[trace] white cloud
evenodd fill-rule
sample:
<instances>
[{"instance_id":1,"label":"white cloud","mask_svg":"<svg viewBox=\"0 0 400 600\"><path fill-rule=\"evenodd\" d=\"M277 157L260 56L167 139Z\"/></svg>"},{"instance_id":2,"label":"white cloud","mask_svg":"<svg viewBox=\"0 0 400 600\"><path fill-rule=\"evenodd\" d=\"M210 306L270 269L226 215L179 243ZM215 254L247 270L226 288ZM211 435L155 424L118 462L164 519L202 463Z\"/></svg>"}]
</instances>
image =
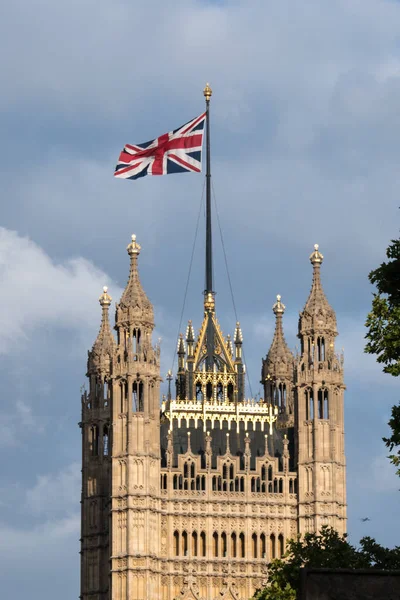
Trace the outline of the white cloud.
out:
<instances>
[{"instance_id":1,"label":"white cloud","mask_svg":"<svg viewBox=\"0 0 400 600\"><path fill-rule=\"evenodd\" d=\"M22 237L16 232L0 227L0 278L2 282L2 309L0 313L0 354L12 351L22 343L27 342L38 328L58 328L92 330L99 321L99 312L95 312L96 298L100 295L103 285L110 283L110 278L88 260L80 257L67 260L62 263L55 262L36 244L27 237ZM30 410L21 403L19 409L20 414L27 420ZM116 285L112 286L118 297L120 290Z\"/></svg>"},{"instance_id":2,"label":"white cloud","mask_svg":"<svg viewBox=\"0 0 400 600\"><path fill-rule=\"evenodd\" d=\"M77 462L67 466L60 472L56 474L51 474L39 475L34 486L26 491L25 500L26 510L35 515L48 517L61 513L64 515L76 512L77 504L80 498L81 478L81 466ZM64 528L64 519L62 527Z\"/></svg>"}]
</instances>

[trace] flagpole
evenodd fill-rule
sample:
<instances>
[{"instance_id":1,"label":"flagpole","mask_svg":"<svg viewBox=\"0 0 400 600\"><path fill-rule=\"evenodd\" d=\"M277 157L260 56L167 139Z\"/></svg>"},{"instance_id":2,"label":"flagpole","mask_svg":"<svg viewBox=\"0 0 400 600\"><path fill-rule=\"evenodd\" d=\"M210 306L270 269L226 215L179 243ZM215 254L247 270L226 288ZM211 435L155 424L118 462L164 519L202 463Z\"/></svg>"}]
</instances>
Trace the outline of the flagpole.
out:
<instances>
[{"instance_id":1,"label":"flagpole","mask_svg":"<svg viewBox=\"0 0 400 600\"><path fill-rule=\"evenodd\" d=\"M206 102L206 288L204 294L204 306L205 314L208 318L207 322L206 335L207 343L206 368L209 372L213 371L214 365L214 328L212 316L215 310L215 306L213 286L212 253L212 233L211 210L211 175L210 152L210 120L209 116L210 110L210 100L212 92L208 82L203 91Z\"/></svg>"},{"instance_id":2,"label":"flagpole","mask_svg":"<svg viewBox=\"0 0 400 600\"><path fill-rule=\"evenodd\" d=\"M208 302L212 301L213 293L212 250L212 235L211 212L211 174L210 151L210 99L212 94L212 90L207 82L203 92L206 102L206 278L205 301Z\"/></svg>"}]
</instances>

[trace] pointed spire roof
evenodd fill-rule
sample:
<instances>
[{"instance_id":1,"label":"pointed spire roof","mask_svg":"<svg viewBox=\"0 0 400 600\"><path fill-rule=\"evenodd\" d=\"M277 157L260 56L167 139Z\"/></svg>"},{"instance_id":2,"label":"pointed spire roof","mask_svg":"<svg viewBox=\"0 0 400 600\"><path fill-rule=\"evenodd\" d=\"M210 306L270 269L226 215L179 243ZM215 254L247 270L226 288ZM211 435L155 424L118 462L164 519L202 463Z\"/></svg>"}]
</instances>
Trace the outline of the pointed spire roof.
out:
<instances>
[{"instance_id":1,"label":"pointed spire roof","mask_svg":"<svg viewBox=\"0 0 400 600\"><path fill-rule=\"evenodd\" d=\"M136 242L136 235L133 234L131 243L127 247L127 251L130 257L130 269L129 278L125 289L122 295L118 308L117 321L121 319L125 321L133 321L138 323L143 322L154 326L154 316L153 307L144 290L140 281L138 269L138 257L142 247Z\"/></svg>"},{"instance_id":2,"label":"pointed spire roof","mask_svg":"<svg viewBox=\"0 0 400 600\"><path fill-rule=\"evenodd\" d=\"M100 328L98 335L89 354L89 362L88 366L89 370L92 368L99 368L104 367L105 371L109 371L109 361L103 362L108 356L111 357L116 346L110 325L109 318L109 309L112 299L108 292L106 285L103 289L103 293L99 298L99 302L102 308L102 316ZM106 366L108 362L108 367Z\"/></svg>"},{"instance_id":3,"label":"pointed spire roof","mask_svg":"<svg viewBox=\"0 0 400 600\"><path fill-rule=\"evenodd\" d=\"M294 357L286 342L283 331L283 315L286 307L281 301L281 296L277 294L277 299L272 308L276 318L274 337L266 358L264 362L263 375L264 381L267 375L281 376L290 375L294 358Z\"/></svg>"},{"instance_id":4,"label":"pointed spire roof","mask_svg":"<svg viewBox=\"0 0 400 600\"><path fill-rule=\"evenodd\" d=\"M311 290L303 310L300 314L300 329L305 330L312 330L317 331L320 329L324 330L328 329L337 333L336 322L336 316L334 311L330 305L324 292L321 281L320 270L324 257L320 251L318 244L314 244L314 250L310 256L310 261L313 267L313 277Z\"/></svg>"}]
</instances>

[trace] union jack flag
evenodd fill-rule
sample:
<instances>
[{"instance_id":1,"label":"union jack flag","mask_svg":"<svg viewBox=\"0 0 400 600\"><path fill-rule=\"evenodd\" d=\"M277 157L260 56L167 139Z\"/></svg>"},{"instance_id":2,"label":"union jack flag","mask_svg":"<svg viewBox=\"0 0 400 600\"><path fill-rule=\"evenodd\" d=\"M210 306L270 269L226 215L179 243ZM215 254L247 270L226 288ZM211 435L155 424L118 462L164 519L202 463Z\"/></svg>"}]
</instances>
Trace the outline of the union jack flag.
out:
<instances>
[{"instance_id":1,"label":"union jack flag","mask_svg":"<svg viewBox=\"0 0 400 600\"><path fill-rule=\"evenodd\" d=\"M114 176L118 178L129 179L136 179L148 175L160 175L184 172L201 172L201 155L206 112L177 129L148 142L135 145L126 144L120 155L118 163L115 169Z\"/></svg>"}]
</instances>

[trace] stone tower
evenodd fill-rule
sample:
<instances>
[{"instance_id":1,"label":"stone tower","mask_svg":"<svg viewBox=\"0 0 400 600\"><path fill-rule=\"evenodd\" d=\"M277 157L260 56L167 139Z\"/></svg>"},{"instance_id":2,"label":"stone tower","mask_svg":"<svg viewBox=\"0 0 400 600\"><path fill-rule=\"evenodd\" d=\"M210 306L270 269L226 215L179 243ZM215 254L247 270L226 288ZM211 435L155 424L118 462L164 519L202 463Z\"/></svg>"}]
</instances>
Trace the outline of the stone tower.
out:
<instances>
[{"instance_id":1,"label":"stone tower","mask_svg":"<svg viewBox=\"0 0 400 600\"><path fill-rule=\"evenodd\" d=\"M343 360L335 354L336 317L323 292L320 279L321 254L316 246L310 258L314 269L311 292L299 319L300 356L293 356L282 333L285 307L279 295L273 307L276 331L261 370L264 399L246 398L242 330L238 322L231 335L223 335L216 315L215 294L208 289L204 295L202 323L197 334L191 320L178 341L175 390L171 390L172 373L168 373L169 395L160 402L160 349L151 345L154 322L153 308L140 283L137 264L140 248L134 235L127 249L130 257L129 280L115 311L116 340L109 324L110 297L105 287L100 299L102 318L99 334L88 357L89 392L82 395L82 494L81 599L91 600L247 600L266 583L268 561L283 554L287 540L306 531L318 531L325 523L344 533L346 525L345 466L343 439Z\"/></svg>"},{"instance_id":2,"label":"stone tower","mask_svg":"<svg viewBox=\"0 0 400 600\"><path fill-rule=\"evenodd\" d=\"M264 386L264 399L278 409L278 415L277 425L281 428L293 428L294 424L294 358L293 354L288 347L284 337L282 320L285 309L285 305L281 301L281 296L278 294L276 303L272 306L276 318L275 331L272 343L266 358L263 360L262 369L262 377L261 382Z\"/></svg>"},{"instance_id":3,"label":"stone tower","mask_svg":"<svg viewBox=\"0 0 400 600\"><path fill-rule=\"evenodd\" d=\"M83 395L83 419L82 568L81 598L95 600L140 600L158 597L160 541L160 457L159 348L152 345L152 332L154 328L153 308L140 283L137 262L141 248L134 237L127 248L130 258L130 270L128 283L116 308L115 329L118 337L115 343L109 324L108 310L111 300L106 289L100 299L103 310L101 329L88 360L88 375L90 379L90 392Z\"/></svg>"},{"instance_id":4,"label":"stone tower","mask_svg":"<svg viewBox=\"0 0 400 600\"><path fill-rule=\"evenodd\" d=\"M111 438L111 394L113 361L115 353L115 343L109 323L109 307L112 300L105 287L99 301L102 308L102 316L100 330L92 349L88 354L87 375L89 379L89 393L85 392L82 397L82 420L80 424L82 431L82 486L81 509L82 520L81 531L81 598L94 598L98 600L106 600L109 583L109 513L111 497L110 460Z\"/></svg>"},{"instance_id":5,"label":"stone tower","mask_svg":"<svg viewBox=\"0 0 400 600\"><path fill-rule=\"evenodd\" d=\"M324 525L330 525L340 533L346 532L346 475L344 447L344 405L343 358L335 354L335 340L337 333L336 316L326 297L321 284L320 271L323 257L316 244L310 258L313 269L313 279L310 293L303 310L300 314L298 335L301 345L300 355L296 367L296 400L295 404L297 464L299 483L299 533L318 531Z\"/></svg>"}]
</instances>

